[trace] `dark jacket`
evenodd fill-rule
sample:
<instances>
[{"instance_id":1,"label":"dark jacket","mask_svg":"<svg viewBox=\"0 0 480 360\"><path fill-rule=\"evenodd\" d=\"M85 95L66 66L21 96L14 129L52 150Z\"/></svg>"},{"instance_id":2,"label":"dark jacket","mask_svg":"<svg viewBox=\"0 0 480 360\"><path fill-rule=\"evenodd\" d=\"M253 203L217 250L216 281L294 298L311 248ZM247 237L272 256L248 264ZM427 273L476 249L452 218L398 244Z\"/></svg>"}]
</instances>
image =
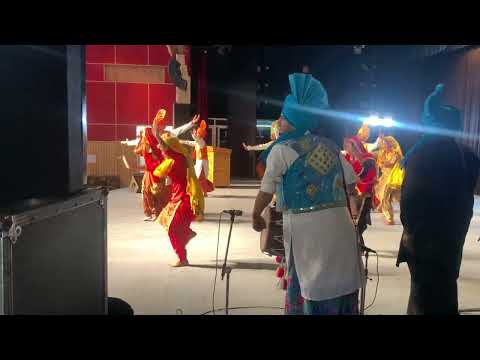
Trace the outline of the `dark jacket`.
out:
<instances>
[{"instance_id":1,"label":"dark jacket","mask_svg":"<svg viewBox=\"0 0 480 360\"><path fill-rule=\"evenodd\" d=\"M418 146L416 150L411 154L405 167L405 177L402 189L400 206L401 210L401 219L404 229L397 260L397 264L410 260L421 262L436 263L449 271L453 276L458 277L465 238L473 213L474 191L480 167L480 160L468 148L458 145L452 138L438 137L426 141Z\"/></svg>"}]
</instances>

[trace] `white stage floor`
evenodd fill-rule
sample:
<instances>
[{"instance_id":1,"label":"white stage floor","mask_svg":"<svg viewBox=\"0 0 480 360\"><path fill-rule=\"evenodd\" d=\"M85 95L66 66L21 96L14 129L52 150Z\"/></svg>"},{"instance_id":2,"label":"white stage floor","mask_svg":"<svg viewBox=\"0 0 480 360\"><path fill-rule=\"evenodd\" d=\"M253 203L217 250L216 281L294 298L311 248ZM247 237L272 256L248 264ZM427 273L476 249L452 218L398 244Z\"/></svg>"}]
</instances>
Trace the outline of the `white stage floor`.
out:
<instances>
[{"instance_id":1,"label":"white stage floor","mask_svg":"<svg viewBox=\"0 0 480 360\"><path fill-rule=\"evenodd\" d=\"M191 226L199 234L188 246L190 267L171 269L168 264L176 259L167 235L160 225L150 222L144 222L140 194L131 193L127 188L112 191L109 195L108 216L108 286L109 296L122 298L132 306L136 315L175 315L178 308L186 315L198 315L212 310L212 295L215 272L215 260L217 241L218 215L222 209L241 209L245 214L235 222L230 245L229 263L232 268L230 287L230 308L252 306L283 307L284 291L277 288L276 265L274 259L261 253L259 249L259 234L251 229L250 216L258 186L255 182L234 182L231 188L217 189L206 200L206 221ZM384 226L381 215L375 213L371 215L373 224L364 235L367 246L378 251L380 279L376 301L366 314L405 314L409 291L409 274L405 264L399 268L395 267L396 258L402 225ZM480 235L480 199L476 199L475 213L465 245L459 288L459 303L461 308L471 308L480 307L480 242L477 241ZM224 215L222 221L219 254L219 267L215 299L216 308L223 308L225 303L225 281L221 281L220 276L227 239L230 217ZM369 256L369 270L372 278L367 289L367 306L373 299L377 278L377 261L375 256ZM231 315L250 314L283 314L281 309L231 309ZM399 223L397 206L396 221Z\"/></svg>"}]
</instances>

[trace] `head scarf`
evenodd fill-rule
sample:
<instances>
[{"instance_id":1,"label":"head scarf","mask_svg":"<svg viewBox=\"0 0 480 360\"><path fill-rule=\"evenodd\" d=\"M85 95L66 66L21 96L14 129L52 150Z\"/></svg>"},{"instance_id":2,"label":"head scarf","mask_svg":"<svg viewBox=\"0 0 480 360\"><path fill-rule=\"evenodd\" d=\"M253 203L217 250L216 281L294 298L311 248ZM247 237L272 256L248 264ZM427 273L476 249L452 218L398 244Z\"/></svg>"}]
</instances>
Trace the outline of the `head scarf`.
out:
<instances>
[{"instance_id":1,"label":"head scarf","mask_svg":"<svg viewBox=\"0 0 480 360\"><path fill-rule=\"evenodd\" d=\"M162 130L166 127L165 118L167 113L165 109L159 109L153 121L153 122L152 126L154 130L158 128Z\"/></svg>"},{"instance_id":2,"label":"head scarf","mask_svg":"<svg viewBox=\"0 0 480 360\"><path fill-rule=\"evenodd\" d=\"M370 130L368 124L364 122L361 127L358 131L357 135L359 139L363 142L366 142L370 136Z\"/></svg>"},{"instance_id":3,"label":"head scarf","mask_svg":"<svg viewBox=\"0 0 480 360\"><path fill-rule=\"evenodd\" d=\"M190 197L190 202L191 208L197 220L202 220L204 215L204 196L198 179L196 176L192 158L188 150L182 145L177 137L170 136L170 134L166 133L161 136L161 138L166 146L171 150L175 152L184 156L186 160L187 166L187 188L186 190Z\"/></svg>"},{"instance_id":4,"label":"head scarf","mask_svg":"<svg viewBox=\"0 0 480 360\"><path fill-rule=\"evenodd\" d=\"M460 131L462 127L460 110L452 106L447 105L443 105L444 85L442 84L438 84L433 92L429 95L425 101L421 121L423 126L448 130L455 131ZM430 139L441 135L426 133L428 134L423 134L419 141L408 151L401 163L401 167L404 168L408 159L418 146L424 142Z\"/></svg>"},{"instance_id":5,"label":"head scarf","mask_svg":"<svg viewBox=\"0 0 480 360\"><path fill-rule=\"evenodd\" d=\"M197 137L201 138L205 138L207 135L207 123L204 121L206 120L201 120L199 127L196 129L195 134Z\"/></svg>"},{"instance_id":6,"label":"head scarf","mask_svg":"<svg viewBox=\"0 0 480 360\"><path fill-rule=\"evenodd\" d=\"M294 73L289 76L289 81L291 93L286 97L281 114L294 128L292 132L280 134L279 138L260 155L261 161L265 163L268 156L273 146L291 139L297 139L303 136L307 131L311 131L318 127L318 121L319 115L314 112L318 109L325 109L329 107L327 93L322 84L310 74L306 74Z\"/></svg>"},{"instance_id":7,"label":"head scarf","mask_svg":"<svg viewBox=\"0 0 480 360\"><path fill-rule=\"evenodd\" d=\"M396 157L401 160L403 159L403 154L400 145L394 137L390 136L385 136L381 142L380 147L377 158L377 164L381 165L386 162L390 162ZM388 144L390 148L388 149L386 148L385 144Z\"/></svg>"},{"instance_id":8,"label":"head scarf","mask_svg":"<svg viewBox=\"0 0 480 360\"><path fill-rule=\"evenodd\" d=\"M347 141L356 149L358 154L360 157L360 161L363 161L369 159L374 159L374 156L366 150L362 142L358 136L353 136L347 139Z\"/></svg>"},{"instance_id":9,"label":"head scarf","mask_svg":"<svg viewBox=\"0 0 480 360\"><path fill-rule=\"evenodd\" d=\"M149 144L152 151L158 159L158 160L162 161L164 157L163 156L162 152L158 148L158 141L153 134L152 128L150 127L146 127L144 131L144 135L148 144Z\"/></svg>"}]
</instances>

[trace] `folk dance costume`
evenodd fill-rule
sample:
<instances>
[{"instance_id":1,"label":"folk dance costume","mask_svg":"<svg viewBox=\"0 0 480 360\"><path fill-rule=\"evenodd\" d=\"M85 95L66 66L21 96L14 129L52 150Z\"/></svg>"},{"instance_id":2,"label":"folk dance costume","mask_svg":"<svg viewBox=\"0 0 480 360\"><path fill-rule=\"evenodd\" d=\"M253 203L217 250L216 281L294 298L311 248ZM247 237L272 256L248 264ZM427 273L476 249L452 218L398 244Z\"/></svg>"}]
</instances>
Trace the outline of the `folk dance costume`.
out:
<instances>
[{"instance_id":1,"label":"folk dance costume","mask_svg":"<svg viewBox=\"0 0 480 360\"><path fill-rule=\"evenodd\" d=\"M134 151L136 154L143 157L145 161L145 169L142 184L142 198L145 217L144 221L153 221L157 218L167 201L168 194L166 194L167 189L165 187L160 178L156 177L153 172L156 168L163 160L163 156L160 150L157 148L158 142L154 136L151 128L145 128L144 132L139 143L136 147Z\"/></svg>"},{"instance_id":2,"label":"folk dance costume","mask_svg":"<svg viewBox=\"0 0 480 360\"><path fill-rule=\"evenodd\" d=\"M391 136L386 136L380 139L380 149L377 158L377 168L381 170L381 175L375 188L375 193L380 202L380 207L388 225L394 225L394 216L392 204L393 201L400 201L400 194L404 173L400 166L400 163L403 158L403 154L400 146L396 139Z\"/></svg>"},{"instance_id":3,"label":"folk dance costume","mask_svg":"<svg viewBox=\"0 0 480 360\"><path fill-rule=\"evenodd\" d=\"M192 130L192 136L195 141L185 141L181 140L180 142L187 145L191 146L195 148L194 152L194 156L196 160L195 165L195 171L197 178L198 178L204 194L206 197L208 192L212 192L214 190L214 186L212 182L208 180L209 168L208 154L207 149L207 145L205 139L207 132L207 123L203 120L202 120L199 127L195 130L196 129Z\"/></svg>"},{"instance_id":4,"label":"folk dance costume","mask_svg":"<svg viewBox=\"0 0 480 360\"><path fill-rule=\"evenodd\" d=\"M168 134L161 135L161 145L165 160L154 170L154 175L161 178L169 177L171 180L171 189L169 201L158 217L157 222L163 226L167 232L174 250L178 257L178 262L170 266L176 267L187 266L188 264L186 246L191 239L196 236L196 233L190 229L190 225L193 220L203 221L204 211L204 201L203 192L195 173L192 159L187 149L179 143L179 139Z\"/></svg>"},{"instance_id":5,"label":"folk dance costume","mask_svg":"<svg viewBox=\"0 0 480 360\"><path fill-rule=\"evenodd\" d=\"M367 225L371 225L370 213L372 208L372 202L374 195L374 187L377 177L376 164L374 156L372 154L368 153L360 140L356 135L344 141L347 146L348 159L356 173L358 180L356 188L356 195L352 198L350 202L352 213L357 219L357 226L363 244L363 232L367 229Z\"/></svg>"},{"instance_id":6,"label":"folk dance costume","mask_svg":"<svg viewBox=\"0 0 480 360\"><path fill-rule=\"evenodd\" d=\"M347 207L347 200L343 178L342 159L338 147L329 140L309 133L318 126L318 116L307 108L328 108L327 94L320 82L310 75L302 74L289 75L291 93L285 100L281 116L295 128L292 132L281 134L278 140L262 154L262 159L266 159L266 170L262 180L260 195L277 193L277 208L283 212L283 227L288 279L285 310L285 314L308 314L315 315L338 314L358 314L358 291L362 283L363 265L360 256L355 229ZM264 209L254 209L254 218L257 213Z\"/></svg>"},{"instance_id":7,"label":"folk dance costume","mask_svg":"<svg viewBox=\"0 0 480 360\"><path fill-rule=\"evenodd\" d=\"M271 136L271 141L268 142L263 144L255 145L249 146L251 145L247 145L244 143L242 144L245 150L248 151L263 151L270 147L278 137L279 136L278 131L278 127L276 121L273 121L271 127L270 138Z\"/></svg>"},{"instance_id":8,"label":"folk dance costume","mask_svg":"<svg viewBox=\"0 0 480 360\"><path fill-rule=\"evenodd\" d=\"M422 119L423 124L436 132L431 134L425 134L417 144L407 153L403 162L405 176L401 192L401 219L404 229L401 240L397 263L407 262L411 277L411 286L407 314L416 315L429 314L439 315L458 314L457 280L459 275L465 238L473 215L474 191L478 176L480 164L478 157L470 150L456 142L453 134L445 131L460 132L462 128L460 111L454 107L443 105L442 97L444 89L443 85L438 85L434 92L426 99Z\"/></svg>"}]
</instances>

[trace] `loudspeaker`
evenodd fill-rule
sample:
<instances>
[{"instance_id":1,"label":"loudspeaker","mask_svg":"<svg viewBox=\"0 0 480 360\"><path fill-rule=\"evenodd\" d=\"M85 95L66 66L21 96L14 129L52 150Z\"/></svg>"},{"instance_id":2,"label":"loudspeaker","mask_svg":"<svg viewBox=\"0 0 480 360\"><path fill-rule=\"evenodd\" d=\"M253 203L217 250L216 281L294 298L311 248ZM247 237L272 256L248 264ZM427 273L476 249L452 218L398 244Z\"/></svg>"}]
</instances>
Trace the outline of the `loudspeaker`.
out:
<instances>
[{"instance_id":1,"label":"loudspeaker","mask_svg":"<svg viewBox=\"0 0 480 360\"><path fill-rule=\"evenodd\" d=\"M84 71L84 46L32 46L28 45L14 46L0 46L0 72L2 79L0 83L0 91L2 98L0 109L0 134L2 138L0 148L2 172L0 176L0 206L19 200L49 196L71 194L81 190L86 184L86 121Z\"/></svg>"}]
</instances>

